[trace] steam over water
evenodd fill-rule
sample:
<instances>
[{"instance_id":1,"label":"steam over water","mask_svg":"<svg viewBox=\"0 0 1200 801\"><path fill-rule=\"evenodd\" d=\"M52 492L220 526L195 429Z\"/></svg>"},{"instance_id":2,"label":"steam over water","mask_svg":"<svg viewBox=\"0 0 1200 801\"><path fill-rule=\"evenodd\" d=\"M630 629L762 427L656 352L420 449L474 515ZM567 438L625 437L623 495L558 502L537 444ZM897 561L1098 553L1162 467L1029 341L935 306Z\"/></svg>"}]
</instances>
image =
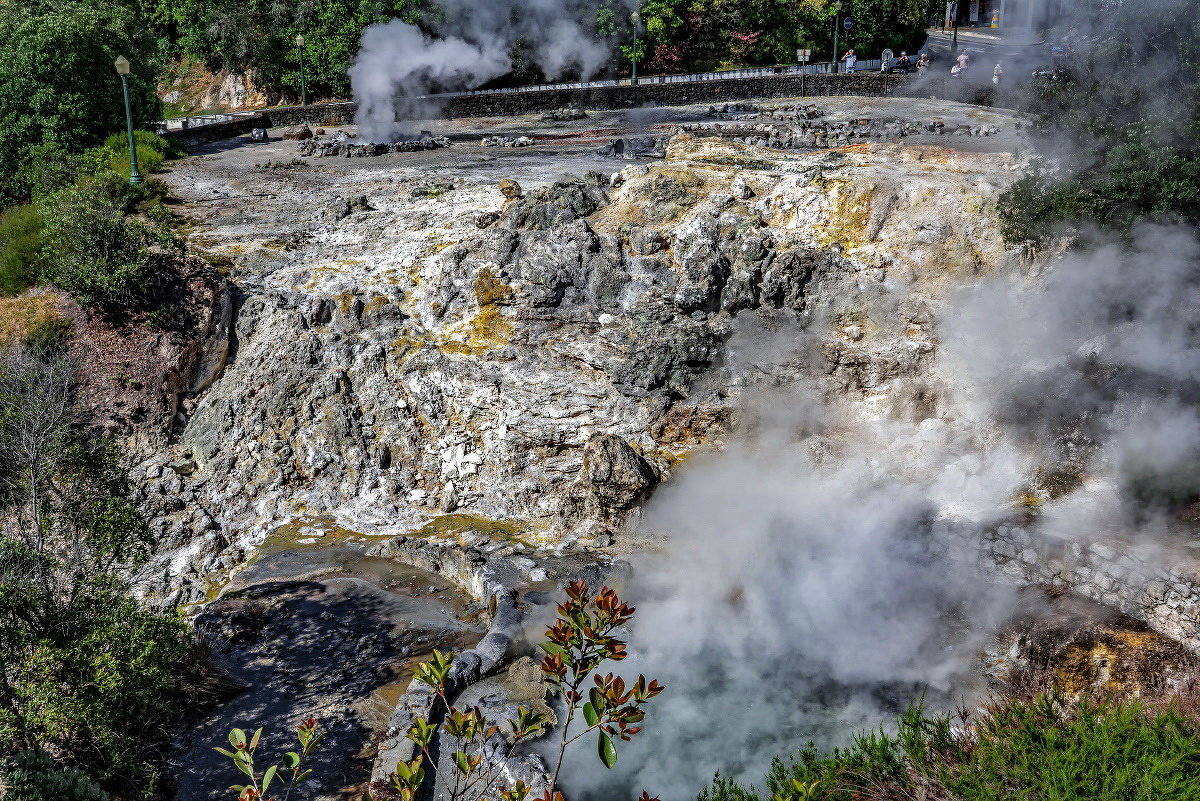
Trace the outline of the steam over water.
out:
<instances>
[{"instance_id":1,"label":"steam over water","mask_svg":"<svg viewBox=\"0 0 1200 801\"><path fill-rule=\"evenodd\" d=\"M1101 248L1054 263L1043 276L1002 276L963 290L941 309L936 377L945 389L934 415L916 422L888 419L853 399L824 405L808 380L744 396L743 425L727 447L689 463L651 500L642 525L670 536L664 554L639 561L630 595L640 607L624 672L644 672L669 686L648 715L645 734L626 747L614 776L591 765L592 754L581 754L570 772L584 798L634 797L643 786L670 801L692 798L717 770L747 782L759 782L773 757L793 751L811 739L823 748L844 742L853 731L889 721L912 698L925 694L931 706L944 708L979 687L968 680L986 638L1008 611L1008 590L982 582L972 567L949 559L927 536L932 521L944 517L983 526L1013 514L1013 497L1028 490L1038 468L1078 472L1081 486L1044 504L1037 526L1064 538L1132 534L1147 543L1171 536L1171 516L1180 499L1200 498L1200 419L1196 412L1200 351L1194 323L1200 310L1200 250L1191 231L1160 227L1141 231L1134 246ZM741 321L742 333L731 342L732 371L787 373L789 362L810 349L809 334L793 321L781 320L769 335Z\"/></svg>"}]
</instances>

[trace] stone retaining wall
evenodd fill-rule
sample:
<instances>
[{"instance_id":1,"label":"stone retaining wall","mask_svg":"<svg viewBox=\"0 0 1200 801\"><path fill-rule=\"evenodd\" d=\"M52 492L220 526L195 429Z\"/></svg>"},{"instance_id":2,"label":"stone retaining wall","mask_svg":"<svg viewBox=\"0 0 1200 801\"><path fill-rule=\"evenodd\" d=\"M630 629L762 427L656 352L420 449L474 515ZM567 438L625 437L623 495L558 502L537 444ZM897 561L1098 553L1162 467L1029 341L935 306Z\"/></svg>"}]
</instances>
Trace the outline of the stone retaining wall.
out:
<instances>
[{"instance_id":1,"label":"stone retaining wall","mask_svg":"<svg viewBox=\"0 0 1200 801\"><path fill-rule=\"evenodd\" d=\"M462 118L539 113L573 105L596 110L607 110L655 105L683 105L699 103L722 103L741 99L804 96L883 96L901 88L909 79L902 76L888 76L875 73L859 73L848 75L776 75L763 77L670 83L642 83L638 85L456 96L447 99L441 113L444 118ZM254 128L286 127L301 124L336 126L352 124L357 106L353 101L265 110L258 115L196 128L172 131L166 134L189 146L230 138L250 132Z\"/></svg>"},{"instance_id":2,"label":"stone retaining wall","mask_svg":"<svg viewBox=\"0 0 1200 801\"><path fill-rule=\"evenodd\" d=\"M992 575L1017 584L1037 583L1067 588L1087 598L1115 608L1148 624L1153 629L1178 641L1191 650L1200 653L1200 569L1193 555L1151 545L1140 548L1098 542L1090 543L1057 539L1030 527L1011 524L982 529L941 520L933 526L934 537L965 550L964 557L983 556L979 560Z\"/></svg>"}]
</instances>

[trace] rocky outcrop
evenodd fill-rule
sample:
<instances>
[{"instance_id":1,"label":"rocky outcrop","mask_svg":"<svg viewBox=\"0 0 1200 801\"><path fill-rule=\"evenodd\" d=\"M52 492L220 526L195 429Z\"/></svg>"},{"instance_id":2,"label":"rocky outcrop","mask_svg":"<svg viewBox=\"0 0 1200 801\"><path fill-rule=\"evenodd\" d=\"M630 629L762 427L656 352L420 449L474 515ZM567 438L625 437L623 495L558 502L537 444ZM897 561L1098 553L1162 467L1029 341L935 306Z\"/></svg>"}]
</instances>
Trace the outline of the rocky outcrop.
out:
<instances>
[{"instance_id":1,"label":"rocky outcrop","mask_svg":"<svg viewBox=\"0 0 1200 801\"><path fill-rule=\"evenodd\" d=\"M215 229L240 266L244 295L233 330L234 358L221 379L185 408L179 450L170 457L195 462L190 475L149 465L215 527L211 544L172 564L195 575L244 553L266 530L306 513L327 514L353 530L410 534L435 515L464 511L494 520L526 520L531 544L608 543L613 530L687 454L722 437L737 393L764 378L750 367L725 362L725 344L739 315L789 315L813 339L803 364L790 364L771 381L806 370L824 376L829 392L879 397L897 414L922 414L933 394L920 377L933 349L928 301L956 281L992 269L1008 260L990 208L1013 157L878 145L829 154L784 153L724 140L676 136L663 162L506 192L504 200L494 183L467 182L436 196L395 189L390 178L356 185L357 203L333 197L329 215L320 204L297 207L288 195L258 200L254 213L285 231L270 241L247 239L245 226ZM303 183L304 171L279 171L270 180Z\"/></svg>"}]
</instances>

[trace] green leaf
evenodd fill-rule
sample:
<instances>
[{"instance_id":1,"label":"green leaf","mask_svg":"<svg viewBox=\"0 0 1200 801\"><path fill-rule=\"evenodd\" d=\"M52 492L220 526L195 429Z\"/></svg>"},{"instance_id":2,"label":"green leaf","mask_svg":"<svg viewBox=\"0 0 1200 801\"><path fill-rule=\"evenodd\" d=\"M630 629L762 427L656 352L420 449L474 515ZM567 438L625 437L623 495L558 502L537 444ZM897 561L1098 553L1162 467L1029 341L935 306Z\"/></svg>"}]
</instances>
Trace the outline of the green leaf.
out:
<instances>
[{"instance_id":1,"label":"green leaf","mask_svg":"<svg viewBox=\"0 0 1200 801\"><path fill-rule=\"evenodd\" d=\"M291 751L293 752L287 752L284 756L283 761L286 768L294 770L300 764L301 758L297 752Z\"/></svg>"},{"instance_id":2,"label":"green leaf","mask_svg":"<svg viewBox=\"0 0 1200 801\"><path fill-rule=\"evenodd\" d=\"M471 772L471 769L468 758L466 753L462 751L456 751L453 755L453 761L458 770L465 776L469 776Z\"/></svg>"},{"instance_id":3,"label":"green leaf","mask_svg":"<svg viewBox=\"0 0 1200 801\"><path fill-rule=\"evenodd\" d=\"M616 748L610 737L605 732L600 732L598 739L598 756L605 767L610 769L616 764L617 758L617 753Z\"/></svg>"},{"instance_id":4,"label":"green leaf","mask_svg":"<svg viewBox=\"0 0 1200 801\"><path fill-rule=\"evenodd\" d=\"M271 765L263 774L261 790L263 795L265 795L271 782L275 777L278 767L277 765Z\"/></svg>"},{"instance_id":5,"label":"green leaf","mask_svg":"<svg viewBox=\"0 0 1200 801\"><path fill-rule=\"evenodd\" d=\"M215 747L212 749L229 758L233 759L236 758L235 753L219 747Z\"/></svg>"},{"instance_id":6,"label":"green leaf","mask_svg":"<svg viewBox=\"0 0 1200 801\"><path fill-rule=\"evenodd\" d=\"M230 744L235 748L241 748L246 742L245 732L238 728L233 728L229 734L228 737Z\"/></svg>"},{"instance_id":7,"label":"green leaf","mask_svg":"<svg viewBox=\"0 0 1200 801\"><path fill-rule=\"evenodd\" d=\"M589 727L597 725L599 717L593 704L590 701L585 703L582 709L585 720Z\"/></svg>"},{"instance_id":8,"label":"green leaf","mask_svg":"<svg viewBox=\"0 0 1200 801\"><path fill-rule=\"evenodd\" d=\"M253 735L247 750L253 751L256 749L261 737L263 730L262 728L259 728Z\"/></svg>"},{"instance_id":9,"label":"green leaf","mask_svg":"<svg viewBox=\"0 0 1200 801\"><path fill-rule=\"evenodd\" d=\"M253 768L249 765L242 761L235 760L234 765L240 770L252 779L253 779Z\"/></svg>"},{"instance_id":10,"label":"green leaf","mask_svg":"<svg viewBox=\"0 0 1200 801\"><path fill-rule=\"evenodd\" d=\"M559 654L563 652L563 647L555 643L547 641L539 644L539 648L551 655Z\"/></svg>"},{"instance_id":11,"label":"green leaf","mask_svg":"<svg viewBox=\"0 0 1200 801\"><path fill-rule=\"evenodd\" d=\"M296 777L295 782L298 783L304 781L312 773L312 769L307 769L303 771Z\"/></svg>"}]
</instances>

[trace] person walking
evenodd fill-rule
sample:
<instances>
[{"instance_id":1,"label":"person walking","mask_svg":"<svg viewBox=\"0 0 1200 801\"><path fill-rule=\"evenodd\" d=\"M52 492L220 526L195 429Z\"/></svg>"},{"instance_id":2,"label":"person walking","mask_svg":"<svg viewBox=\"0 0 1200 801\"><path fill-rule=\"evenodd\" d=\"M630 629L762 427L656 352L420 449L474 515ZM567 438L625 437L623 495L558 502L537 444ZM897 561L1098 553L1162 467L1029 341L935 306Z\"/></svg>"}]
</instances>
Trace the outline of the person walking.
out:
<instances>
[{"instance_id":1,"label":"person walking","mask_svg":"<svg viewBox=\"0 0 1200 801\"><path fill-rule=\"evenodd\" d=\"M855 70L855 65L857 58L853 49L849 49L840 60L844 63L844 71L848 73L853 73Z\"/></svg>"},{"instance_id":2,"label":"person walking","mask_svg":"<svg viewBox=\"0 0 1200 801\"><path fill-rule=\"evenodd\" d=\"M970 57L966 51L962 51L957 58L956 65L959 68L960 72L965 72L969 65Z\"/></svg>"},{"instance_id":3,"label":"person walking","mask_svg":"<svg viewBox=\"0 0 1200 801\"><path fill-rule=\"evenodd\" d=\"M993 73L992 81L994 85L999 85L1003 72L1002 67L1000 62L997 62L994 68Z\"/></svg>"}]
</instances>

